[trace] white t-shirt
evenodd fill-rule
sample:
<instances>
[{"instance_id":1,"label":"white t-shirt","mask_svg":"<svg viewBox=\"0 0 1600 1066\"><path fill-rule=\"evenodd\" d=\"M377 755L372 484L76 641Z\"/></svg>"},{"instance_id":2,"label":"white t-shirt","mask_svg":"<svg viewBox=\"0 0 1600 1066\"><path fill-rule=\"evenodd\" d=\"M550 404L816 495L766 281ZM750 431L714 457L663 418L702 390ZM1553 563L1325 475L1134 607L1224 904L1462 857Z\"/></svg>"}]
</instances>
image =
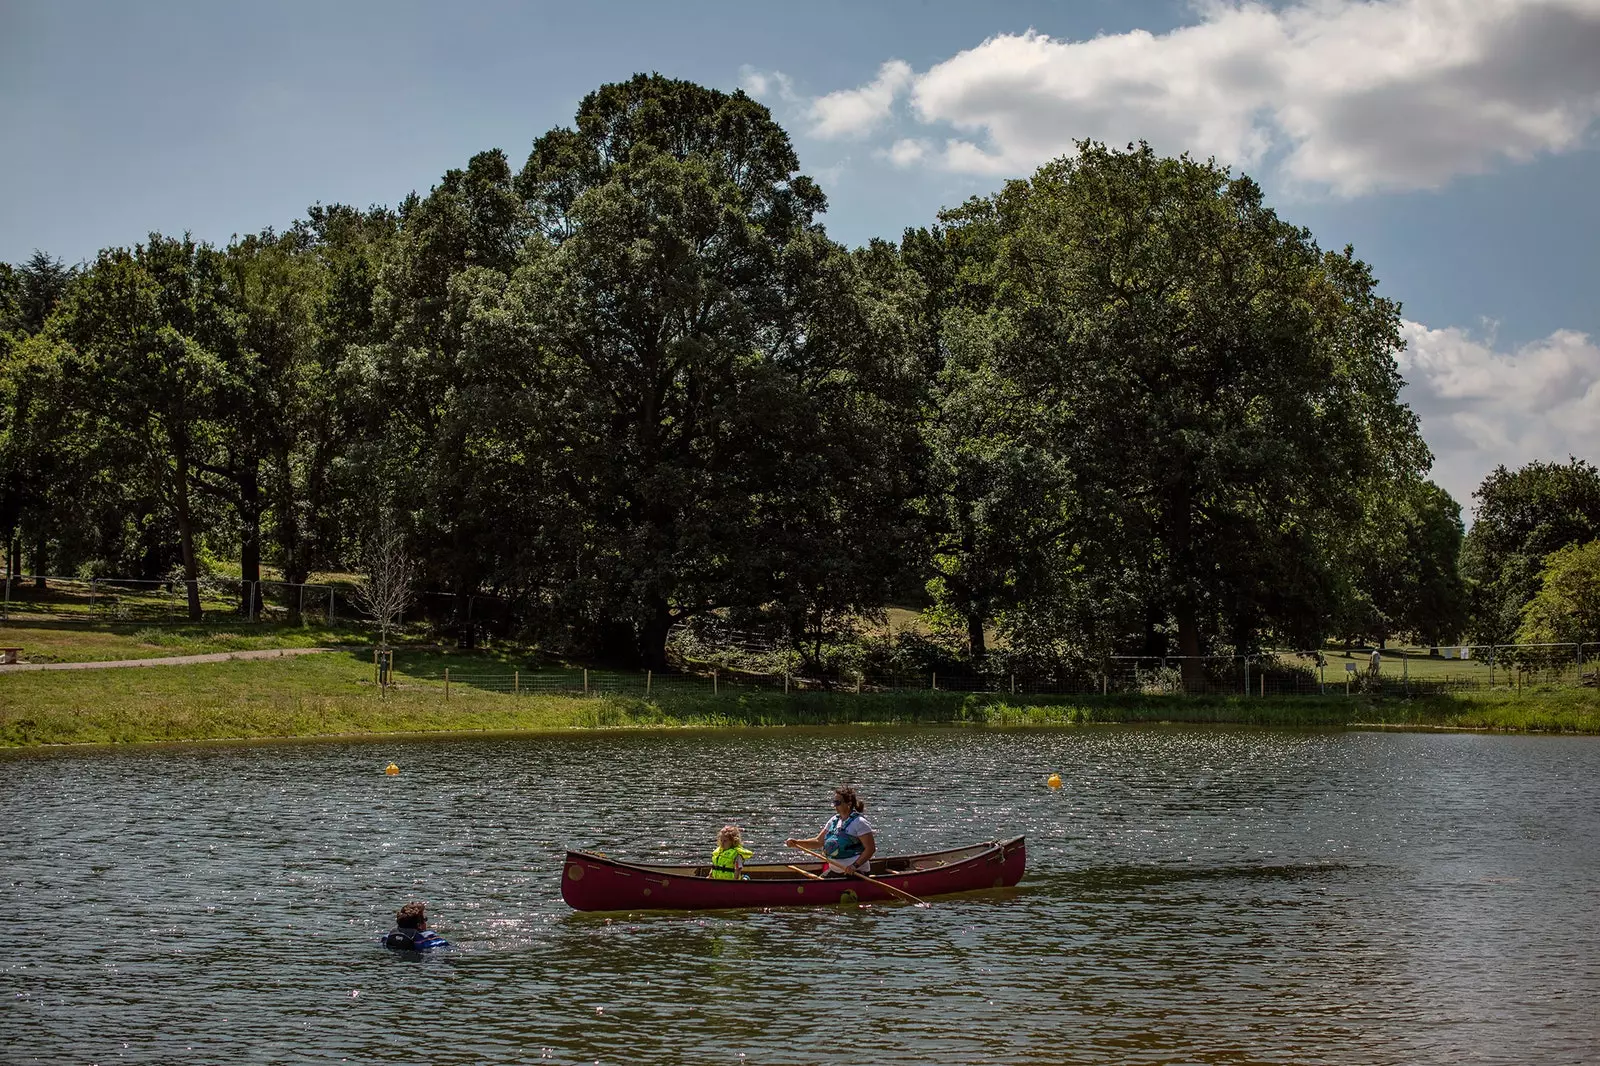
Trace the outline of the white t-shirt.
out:
<instances>
[{"instance_id":1,"label":"white t-shirt","mask_svg":"<svg viewBox=\"0 0 1600 1066\"><path fill-rule=\"evenodd\" d=\"M874 828L863 813L852 813L843 827L845 834L860 839L874 833ZM841 821L836 813L829 819L824 828L824 837ZM853 858L858 864L860 859L860 852Z\"/></svg>"}]
</instances>

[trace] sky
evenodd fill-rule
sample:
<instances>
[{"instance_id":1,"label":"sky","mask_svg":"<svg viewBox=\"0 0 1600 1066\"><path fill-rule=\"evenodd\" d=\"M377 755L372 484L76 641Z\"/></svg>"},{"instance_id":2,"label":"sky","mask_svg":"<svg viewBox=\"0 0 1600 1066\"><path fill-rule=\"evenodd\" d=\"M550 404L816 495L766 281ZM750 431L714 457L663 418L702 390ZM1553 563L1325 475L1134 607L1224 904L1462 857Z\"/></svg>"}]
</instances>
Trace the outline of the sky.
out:
<instances>
[{"instance_id":1,"label":"sky","mask_svg":"<svg viewBox=\"0 0 1600 1066\"><path fill-rule=\"evenodd\" d=\"M0 261L20 262L38 249L73 263L160 230L223 243L233 234L289 225L312 203L395 204L485 148L503 148L518 167L537 135L571 122L580 99L599 85L647 70L757 97L791 133L803 166L829 194L828 232L852 246L934 222L937 211L1028 174L1084 137L1215 159L1257 179L1282 217L1309 228L1325 248L1352 245L1403 309L1407 346L1397 359L1435 460L1433 475L1471 513L1471 492L1494 466L1600 455L1600 0L1158 0L763 2L417 3L272 3L0 0Z\"/></svg>"}]
</instances>

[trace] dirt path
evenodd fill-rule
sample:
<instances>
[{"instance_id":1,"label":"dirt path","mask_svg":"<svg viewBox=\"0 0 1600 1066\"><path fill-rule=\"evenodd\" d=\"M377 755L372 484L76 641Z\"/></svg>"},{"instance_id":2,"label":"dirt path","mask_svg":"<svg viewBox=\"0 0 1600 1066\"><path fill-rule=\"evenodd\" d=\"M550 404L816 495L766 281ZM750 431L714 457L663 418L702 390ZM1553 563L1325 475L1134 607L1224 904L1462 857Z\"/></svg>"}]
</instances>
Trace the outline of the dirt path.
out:
<instances>
[{"instance_id":1,"label":"dirt path","mask_svg":"<svg viewBox=\"0 0 1600 1066\"><path fill-rule=\"evenodd\" d=\"M340 649L315 647L253 650L125 660L32 664L0 665L0 674L28 671L124 668L196 664L234 660L262 659L332 652Z\"/></svg>"}]
</instances>

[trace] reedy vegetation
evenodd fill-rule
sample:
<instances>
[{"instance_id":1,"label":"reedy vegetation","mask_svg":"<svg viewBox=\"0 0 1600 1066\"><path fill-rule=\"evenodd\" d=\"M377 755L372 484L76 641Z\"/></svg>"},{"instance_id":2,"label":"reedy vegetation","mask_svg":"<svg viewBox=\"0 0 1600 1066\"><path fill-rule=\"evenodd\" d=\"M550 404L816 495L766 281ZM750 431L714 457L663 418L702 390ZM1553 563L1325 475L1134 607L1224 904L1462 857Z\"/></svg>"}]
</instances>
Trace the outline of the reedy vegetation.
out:
<instances>
[{"instance_id":1,"label":"reedy vegetation","mask_svg":"<svg viewBox=\"0 0 1600 1066\"><path fill-rule=\"evenodd\" d=\"M197 576L209 558L233 554L247 582L269 561L293 580L353 563L386 522L399 521L427 591L505 596L517 629L548 648L662 665L673 623L719 609L772 625L816 658L839 619L925 589L977 668L998 631L1010 656L1055 663L1119 652L1183 653L1317 643L1328 634L1449 638L1465 625L1459 505L1425 479L1430 457L1398 392L1399 310L1349 248L1331 254L1265 206L1255 183L1212 164L1092 144L892 242L846 250L817 222L826 200L765 108L746 97L643 74L586 97L574 125L539 136L519 172L495 149L394 209L316 205L284 234L269 230L217 248L161 234L69 273L45 256L0 272L0 518L38 571ZM1490 551L1479 588L1499 580Z\"/></svg>"}]
</instances>

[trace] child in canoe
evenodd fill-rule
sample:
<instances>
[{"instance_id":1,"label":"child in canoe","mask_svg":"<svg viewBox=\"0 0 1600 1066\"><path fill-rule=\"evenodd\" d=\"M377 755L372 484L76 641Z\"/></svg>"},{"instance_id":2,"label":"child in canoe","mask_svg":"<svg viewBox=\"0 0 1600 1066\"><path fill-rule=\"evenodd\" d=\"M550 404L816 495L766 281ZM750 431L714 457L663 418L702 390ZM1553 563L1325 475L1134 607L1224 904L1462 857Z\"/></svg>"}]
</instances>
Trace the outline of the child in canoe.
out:
<instances>
[{"instance_id":1,"label":"child in canoe","mask_svg":"<svg viewBox=\"0 0 1600 1066\"><path fill-rule=\"evenodd\" d=\"M740 879L744 877L742 870L745 859L751 858L754 853L742 846L742 832L739 826L727 825L720 830L716 848L713 854L710 875L713 879Z\"/></svg>"}]
</instances>

